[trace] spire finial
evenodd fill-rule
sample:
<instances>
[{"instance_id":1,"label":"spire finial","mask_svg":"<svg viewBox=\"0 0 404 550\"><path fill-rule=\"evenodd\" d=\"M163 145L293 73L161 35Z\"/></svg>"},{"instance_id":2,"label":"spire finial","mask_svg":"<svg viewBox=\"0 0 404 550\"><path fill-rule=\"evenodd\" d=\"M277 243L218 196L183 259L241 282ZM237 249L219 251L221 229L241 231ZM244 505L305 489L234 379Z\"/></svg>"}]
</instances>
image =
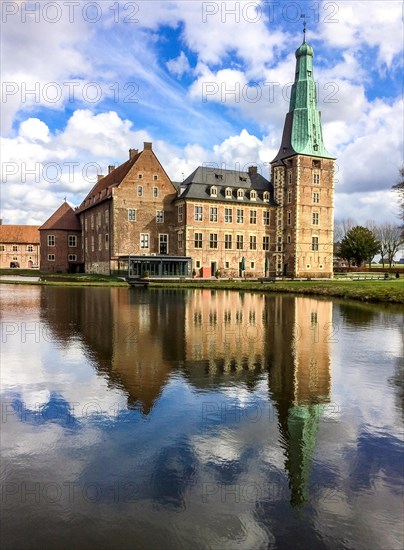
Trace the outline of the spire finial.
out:
<instances>
[{"instance_id":1,"label":"spire finial","mask_svg":"<svg viewBox=\"0 0 404 550\"><path fill-rule=\"evenodd\" d=\"M301 18L303 19L303 32L304 36L303 39L303 43L306 43L306 18L305 14L301 14Z\"/></svg>"}]
</instances>

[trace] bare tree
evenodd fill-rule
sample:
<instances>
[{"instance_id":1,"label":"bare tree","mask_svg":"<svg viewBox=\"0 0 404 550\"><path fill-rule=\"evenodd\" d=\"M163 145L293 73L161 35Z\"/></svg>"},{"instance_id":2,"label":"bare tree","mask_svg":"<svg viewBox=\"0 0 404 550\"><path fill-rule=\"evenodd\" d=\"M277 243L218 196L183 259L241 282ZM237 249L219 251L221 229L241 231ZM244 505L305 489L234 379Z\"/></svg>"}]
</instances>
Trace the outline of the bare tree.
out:
<instances>
[{"instance_id":1,"label":"bare tree","mask_svg":"<svg viewBox=\"0 0 404 550\"><path fill-rule=\"evenodd\" d=\"M351 229L357 224L354 220L350 218L345 218L341 219L335 220L334 225L334 243L340 243L350 229Z\"/></svg>"},{"instance_id":2,"label":"bare tree","mask_svg":"<svg viewBox=\"0 0 404 550\"><path fill-rule=\"evenodd\" d=\"M400 219L404 221L404 163L399 170L399 178L396 184L392 186L392 189L396 194L398 198L399 213L398 216ZM401 227L403 234L404 232L404 226Z\"/></svg>"},{"instance_id":3,"label":"bare tree","mask_svg":"<svg viewBox=\"0 0 404 550\"><path fill-rule=\"evenodd\" d=\"M385 261L389 264L390 269L394 260L394 257L399 250L404 241L401 227L388 222L374 226L373 232L380 243L380 251L383 268Z\"/></svg>"}]
</instances>

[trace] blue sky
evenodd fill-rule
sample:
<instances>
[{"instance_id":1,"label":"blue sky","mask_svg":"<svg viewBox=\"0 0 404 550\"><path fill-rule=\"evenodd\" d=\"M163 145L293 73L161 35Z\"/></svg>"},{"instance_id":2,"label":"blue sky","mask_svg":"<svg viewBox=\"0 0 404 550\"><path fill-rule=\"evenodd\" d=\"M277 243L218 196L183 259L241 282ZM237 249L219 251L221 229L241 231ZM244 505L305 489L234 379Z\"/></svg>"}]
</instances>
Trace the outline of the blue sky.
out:
<instances>
[{"instance_id":1,"label":"blue sky","mask_svg":"<svg viewBox=\"0 0 404 550\"><path fill-rule=\"evenodd\" d=\"M268 178L269 165L279 146L295 64L294 52L302 40L302 14L307 15L307 39L315 49L314 68L326 146L337 158L335 218L351 218L357 222L395 220L396 210L390 190L403 160L403 105L402 101L403 21L402 3L389 1L323 2L204 2L198 1L78 2L2 2L2 20L2 217L5 223L43 223L64 199L77 206L95 181L96 172L105 173L108 164L120 164L128 158L128 148L142 148L144 141L152 141L154 150L173 180L180 180L204 162L213 162L230 169L256 163Z\"/></svg>"}]
</instances>

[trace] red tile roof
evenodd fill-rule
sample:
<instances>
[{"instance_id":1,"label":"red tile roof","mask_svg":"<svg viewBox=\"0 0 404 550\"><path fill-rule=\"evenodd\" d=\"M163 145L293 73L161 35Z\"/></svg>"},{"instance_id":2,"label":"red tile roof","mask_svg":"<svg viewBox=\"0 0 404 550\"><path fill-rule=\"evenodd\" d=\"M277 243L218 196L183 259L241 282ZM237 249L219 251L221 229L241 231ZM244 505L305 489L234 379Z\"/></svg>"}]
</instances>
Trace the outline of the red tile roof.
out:
<instances>
[{"instance_id":1,"label":"red tile roof","mask_svg":"<svg viewBox=\"0 0 404 550\"><path fill-rule=\"evenodd\" d=\"M40 240L39 230L39 226L23 225L0 225L0 243L12 243L19 244L17 243L39 244Z\"/></svg>"},{"instance_id":2,"label":"red tile roof","mask_svg":"<svg viewBox=\"0 0 404 550\"><path fill-rule=\"evenodd\" d=\"M81 231L81 226L79 220L75 212L67 202L64 202L52 215L39 229L42 230L64 230Z\"/></svg>"},{"instance_id":3,"label":"red tile roof","mask_svg":"<svg viewBox=\"0 0 404 550\"><path fill-rule=\"evenodd\" d=\"M141 154L141 152L135 155L124 163L113 170L107 175L98 181L85 198L78 209L78 212L81 212L92 206L101 202L110 197L111 194L110 189L119 185L136 162Z\"/></svg>"}]
</instances>

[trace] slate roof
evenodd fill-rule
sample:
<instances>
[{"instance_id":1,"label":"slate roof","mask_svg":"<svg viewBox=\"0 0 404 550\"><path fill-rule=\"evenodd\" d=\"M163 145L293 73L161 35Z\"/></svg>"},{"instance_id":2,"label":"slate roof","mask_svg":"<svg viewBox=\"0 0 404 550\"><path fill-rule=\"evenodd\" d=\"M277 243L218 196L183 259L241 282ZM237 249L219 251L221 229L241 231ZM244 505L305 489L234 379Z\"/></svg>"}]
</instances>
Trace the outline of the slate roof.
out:
<instances>
[{"instance_id":1,"label":"slate roof","mask_svg":"<svg viewBox=\"0 0 404 550\"><path fill-rule=\"evenodd\" d=\"M26 244L40 244L39 226L25 225L0 225L0 243Z\"/></svg>"},{"instance_id":2,"label":"slate roof","mask_svg":"<svg viewBox=\"0 0 404 550\"><path fill-rule=\"evenodd\" d=\"M218 169L200 166L186 178L183 182L179 184L179 194L176 200L186 198L191 199L229 202L234 201L238 203L258 204L263 203L275 206L273 185L265 178L260 174L256 172L243 172L235 170ZM245 191L243 199L237 199L237 189L242 189ZM257 199L250 200L250 191L254 189L257 193ZM217 196L211 196L211 186L217 186ZM269 202L263 200L263 195L266 190L270 193ZM232 197L227 199L225 193L227 188L231 188L232 192Z\"/></svg>"},{"instance_id":3,"label":"slate roof","mask_svg":"<svg viewBox=\"0 0 404 550\"><path fill-rule=\"evenodd\" d=\"M75 212L67 202L64 202L38 230L62 230L81 231L81 225L77 216Z\"/></svg>"}]
</instances>

